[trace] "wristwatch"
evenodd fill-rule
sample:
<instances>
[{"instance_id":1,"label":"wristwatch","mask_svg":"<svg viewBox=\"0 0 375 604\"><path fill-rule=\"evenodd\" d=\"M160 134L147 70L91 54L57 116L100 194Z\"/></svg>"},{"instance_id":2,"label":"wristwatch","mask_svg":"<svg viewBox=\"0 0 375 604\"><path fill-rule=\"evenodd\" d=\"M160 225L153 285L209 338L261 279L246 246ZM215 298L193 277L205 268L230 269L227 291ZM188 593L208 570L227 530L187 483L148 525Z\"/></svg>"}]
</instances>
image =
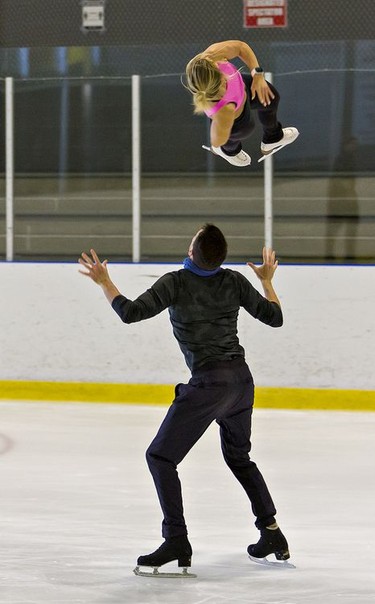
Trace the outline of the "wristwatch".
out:
<instances>
[{"instance_id":1,"label":"wristwatch","mask_svg":"<svg viewBox=\"0 0 375 604\"><path fill-rule=\"evenodd\" d=\"M251 76L254 77L256 75L263 75L264 73L264 71L262 67L259 66L254 68L251 71Z\"/></svg>"}]
</instances>

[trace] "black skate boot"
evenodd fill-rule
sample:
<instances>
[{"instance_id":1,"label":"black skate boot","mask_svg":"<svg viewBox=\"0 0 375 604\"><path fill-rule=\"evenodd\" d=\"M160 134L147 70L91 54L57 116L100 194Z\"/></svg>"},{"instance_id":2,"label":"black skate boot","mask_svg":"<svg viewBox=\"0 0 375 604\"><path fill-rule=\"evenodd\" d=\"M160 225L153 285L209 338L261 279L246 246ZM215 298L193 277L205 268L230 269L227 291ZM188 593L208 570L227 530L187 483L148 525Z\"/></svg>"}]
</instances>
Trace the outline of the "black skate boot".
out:
<instances>
[{"instance_id":1,"label":"black skate boot","mask_svg":"<svg viewBox=\"0 0 375 604\"><path fill-rule=\"evenodd\" d=\"M192 549L187 536L179 536L168 538L156 551L148 555L140 556L137 561L137 565L133 572L137 575L142 576L182 577L193 577L197 576L187 572L187 570L191 565ZM183 568L182 573L159 573L158 568L163 565L173 561L178 560L178 566ZM154 567L153 572L144 572L139 570L140 566Z\"/></svg>"},{"instance_id":2,"label":"black skate boot","mask_svg":"<svg viewBox=\"0 0 375 604\"><path fill-rule=\"evenodd\" d=\"M280 562L284 562L284 566L294 567L286 562L290 557L287 540L279 528L274 529L264 528L260 530L261 536L259 540L256 544L252 544L248 546L247 551L250 557L254 561L269 565L280 565ZM271 562L266 559L269 554L274 554L276 558L279 562Z\"/></svg>"}]
</instances>

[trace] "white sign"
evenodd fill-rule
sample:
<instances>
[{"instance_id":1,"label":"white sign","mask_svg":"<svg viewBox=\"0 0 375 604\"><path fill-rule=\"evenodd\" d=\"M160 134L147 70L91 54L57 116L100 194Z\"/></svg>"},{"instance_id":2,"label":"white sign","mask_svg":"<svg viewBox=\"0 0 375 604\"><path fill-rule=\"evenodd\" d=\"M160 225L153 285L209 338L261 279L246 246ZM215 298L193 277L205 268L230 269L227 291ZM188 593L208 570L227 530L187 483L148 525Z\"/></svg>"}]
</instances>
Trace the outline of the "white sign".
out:
<instances>
[{"instance_id":1,"label":"white sign","mask_svg":"<svg viewBox=\"0 0 375 604\"><path fill-rule=\"evenodd\" d=\"M104 0L83 0L82 5L82 29L87 31L88 30L104 30Z\"/></svg>"}]
</instances>

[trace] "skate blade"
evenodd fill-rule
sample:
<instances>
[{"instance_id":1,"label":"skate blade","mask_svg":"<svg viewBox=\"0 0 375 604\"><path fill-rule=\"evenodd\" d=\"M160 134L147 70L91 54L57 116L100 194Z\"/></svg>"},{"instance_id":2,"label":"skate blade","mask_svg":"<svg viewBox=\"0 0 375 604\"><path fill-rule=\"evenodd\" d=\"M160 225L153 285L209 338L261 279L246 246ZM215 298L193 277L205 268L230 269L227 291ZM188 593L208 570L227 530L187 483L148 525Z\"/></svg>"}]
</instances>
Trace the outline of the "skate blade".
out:
<instances>
[{"instance_id":1,"label":"skate blade","mask_svg":"<svg viewBox=\"0 0 375 604\"><path fill-rule=\"evenodd\" d=\"M294 569L297 567L292 564L286 560L284 561L273 561L269 560L266 558L257 558L250 555L249 554L249 558L254 562L261 565L272 567Z\"/></svg>"},{"instance_id":2,"label":"skate blade","mask_svg":"<svg viewBox=\"0 0 375 604\"><path fill-rule=\"evenodd\" d=\"M278 147L277 147L271 151L262 155L263 156L258 159L258 163L262 162L266 159L279 151L285 147L287 145L282 145Z\"/></svg>"},{"instance_id":3,"label":"skate blade","mask_svg":"<svg viewBox=\"0 0 375 604\"><path fill-rule=\"evenodd\" d=\"M182 573L164 572L159 572L158 567L154 567L152 572L145 571L141 571L139 566L136 566L133 571L135 575L144 577L161 578L197 578L197 574L189 573L187 567L182 567Z\"/></svg>"},{"instance_id":4,"label":"skate blade","mask_svg":"<svg viewBox=\"0 0 375 604\"><path fill-rule=\"evenodd\" d=\"M274 154L278 152L288 145L293 143L298 138L299 134L300 133L298 133L293 141L289 142L286 143L274 148L273 150L265 153L258 159L258 163L263 162L266 158L270 157Z\"/></svg>"}]
</instances>

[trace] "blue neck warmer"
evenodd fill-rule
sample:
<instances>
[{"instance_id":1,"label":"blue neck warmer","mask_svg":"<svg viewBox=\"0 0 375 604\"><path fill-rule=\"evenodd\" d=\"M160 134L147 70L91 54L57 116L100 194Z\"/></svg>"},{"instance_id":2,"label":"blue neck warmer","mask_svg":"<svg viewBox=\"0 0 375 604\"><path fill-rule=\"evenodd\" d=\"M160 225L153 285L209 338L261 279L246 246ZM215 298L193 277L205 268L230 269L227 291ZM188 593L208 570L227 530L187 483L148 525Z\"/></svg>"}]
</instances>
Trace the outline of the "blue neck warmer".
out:
<instances>
[{"instance_id":1,"label":"blue neck warmer","mask_svg":"<svg viewBox=\"0 0 375 604\"><path fill-rule=\"evenodd\" d=\"M206 270L202 269L195 264L189 257L188 257L184 259L183 264L184 269L186 269L200 276L205 277L209 277L214 275L218 273L221 269L221 267L211 270Z\"/></svg>"}]
</instances>

